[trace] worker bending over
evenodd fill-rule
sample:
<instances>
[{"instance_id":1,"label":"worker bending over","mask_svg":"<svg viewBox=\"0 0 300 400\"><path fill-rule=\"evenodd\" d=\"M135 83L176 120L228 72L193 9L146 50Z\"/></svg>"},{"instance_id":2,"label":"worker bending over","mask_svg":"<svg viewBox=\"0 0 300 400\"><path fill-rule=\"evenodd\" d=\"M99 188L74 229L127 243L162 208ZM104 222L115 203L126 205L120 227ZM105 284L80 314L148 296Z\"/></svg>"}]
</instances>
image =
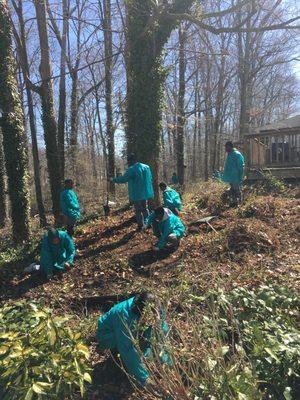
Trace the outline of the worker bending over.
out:
<instances>
[{"instance_id":1,"label":"worker bending over","mask_svg":"<svg viewBox=\"0 0 300 400\"><path fill-rule=\"evenodd\" d=\"M48 279L52 277L55 272L62 272L70 269L73 264L74 259L75 255L75 248L73 240L66 232L61 230L57 230L53 228L49 228L47 233L44 235L41 246L40 263L40 270Z\"/></svg>"},{"instance_id":2,"label":"worker bending over","mask_svg":"<svg viewBox=\"0 0 300 400\"><path fill-rule=\"evenodd\" d=\"M166 183L163 182L158 185L163 193L163 206L169 209L177 216L179 216L180 212L182 209L182 202L179 193L175 190L167 186Z\"/></svg>"},{"instance_id":3,"label":"worker bending over","mask_svg":"<svg viewBox=\"0 0 300 400\"><path fill-rule=\"evenodd\" d=\"M228 155L225 163L223 176L222 178L223 182L230 184L230 189L231 203L230 201L231 206L236 207L242 200L242 195L241 186L243 181L244 175L244 170L245 166L244 157L237 149L235 149L232 142L228 141L225 145L225 149Z\"/></svg>"},{"instance_id":4,"label":"worker bending over","mask_svg":"<svg viewBox=\"0 0 300 400\"><path fill-rule=\"evenodd\" d=\"M154 251L157 251L165 249L171 248L175 249L179 247L180 241L184 235L185 231L185 227L179 217L172 213L172 211L167 208L162 207L158 207L147 219L145 228L152 226L154 234L158 239L158 241L153 248Z\"/></svg>"},{"instance_id":5,"label":"worker bending over","mask_svg":"<svg viewBox=\"0 0 300 400\"><path fill-rule=\"evenodd\" d=\"M123 365L130 376L135 379L138 383L147 388L149 384L149 373L142 359L143 355L146 359L152 355L152 351L151 340L155 338L155 343L159 342L162 346L165 337L168 332L168 326L165 321L161 308L156 304L154 296L149 293L145 292L120 303L111 308L109 312L100 317L98 321L97 339L99 344L99 349L108 349L117 351L120 354ZM168 356L163 354L160 359L163 362L168 362ZM146 323L151 319L151 323Z\"/></svg>"},{"instance_id":6,"label":"worker bending over","mask_svg":"<svg viewBox=\"0 0 300 400\"><path fill-rule=\"evenodd\" d=\"M66 179L65 182L65 186L64 190L60 193L60 204L61 212L63 215L64 220L63 222L70 236L73 236L74 232L74 228L76 224L80 217L80 205L76 194L73 189L74 187L74 183L72 179Z\"/></svg>"},{"instance_id":7,"label":"worker bending over","mask_svg":"<svg viewBox=\"0 0 300 400\"><path fill-rule=\"evenodd\" d=\"M110 179L116 183L128 183L129 200L134 204L136 218L139 229L142 229L145 219L149 216L148 204L148 200L153 198L154 194L152 182L152 175L150 167L148 165L138 162L135 155L131 154L128 158L128 165L129 167L126 171L124 175Z\"/></svg>"}]
</instances>

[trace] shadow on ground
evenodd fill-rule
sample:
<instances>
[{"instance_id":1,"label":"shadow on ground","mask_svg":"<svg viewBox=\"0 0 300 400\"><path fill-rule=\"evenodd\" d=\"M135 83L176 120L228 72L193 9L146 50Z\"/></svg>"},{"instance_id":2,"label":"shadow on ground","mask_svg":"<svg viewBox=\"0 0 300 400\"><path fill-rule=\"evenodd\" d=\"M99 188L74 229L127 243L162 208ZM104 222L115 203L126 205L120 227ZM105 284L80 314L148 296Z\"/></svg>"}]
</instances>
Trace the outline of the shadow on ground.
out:
<instances>
[{"instance_id":1,"label":"shadow on ground","mask_svg":"<svg viewBox=\"0 0 300 400\"><path fill-rule=\"evenodd\" d=\"M116 242L111 243L100 246L89 250L83 254L78 256L77 258L79 259L83 259L95 256L101 253L103 253L114 250L120 247L125 245L135 236L136 232L133 231L128 233L121 238L121 239Z\"/></svg>"},{"instance_id":2,"label":"shadow on ground","mask_svg":"<svg viewBox=\"0 0 300 400\"><path fill-rule=\"evenodd\" d=\"M77 245L78 250L79 249L83 249L88 247L92 245L100 240L104 238L108 238L114 235L121 230L129 227L134 223L135 219L134 217L133 217L129 219L124 221L120 224L107 229L105 231L94 234L93 236L88 238Z\"/></svg>"}]
</instances>

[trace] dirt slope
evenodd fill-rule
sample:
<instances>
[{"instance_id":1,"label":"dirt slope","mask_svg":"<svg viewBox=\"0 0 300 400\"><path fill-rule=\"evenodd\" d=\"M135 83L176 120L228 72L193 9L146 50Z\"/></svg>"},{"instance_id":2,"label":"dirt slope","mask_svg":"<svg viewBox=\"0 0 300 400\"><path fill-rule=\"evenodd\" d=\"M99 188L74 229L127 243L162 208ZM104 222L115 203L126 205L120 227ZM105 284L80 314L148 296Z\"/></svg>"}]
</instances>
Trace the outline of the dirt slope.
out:
<instances>
[{"instance_id":1,"label":"dirt slope","mask_svg":"<svg viewBox=\"0 0 300 400\"><path fill-rule=\"evenodd\" d=\"M162 295L166 289L188 282L196 286L200 293L212 287L221 286L228 290L234 285L254 285L271 280L289 285L296 290L300 289L299 215L300 203L291 191L290 197L255 196L249 192L245 205L238 209L229 209L219 201L219 189L211 190L205 198L202 187L186 197L186 206L183 219L188 229L188 234L177 252L156 257L151 251L152 235L151 231L137 233L131 210L118 212L106 219L101 217L79 228L75 239L78 253L75 267L71 272L46 283L39 277L24 276L22 272L23 265L11 265L0 272L1 301L7 301L22 298L41 299L60 314L71 316L72 324L80 328L91 344L95 383L89 394L89 399L129 399L130 391L125 376L117 368L107 354L98 354L95 348L94 336L98 316L119 300L141 290L148 288ZM196 222L201 218L214 214L218 217L210 222L211 226Z\"/></svg>"}]
</instances>

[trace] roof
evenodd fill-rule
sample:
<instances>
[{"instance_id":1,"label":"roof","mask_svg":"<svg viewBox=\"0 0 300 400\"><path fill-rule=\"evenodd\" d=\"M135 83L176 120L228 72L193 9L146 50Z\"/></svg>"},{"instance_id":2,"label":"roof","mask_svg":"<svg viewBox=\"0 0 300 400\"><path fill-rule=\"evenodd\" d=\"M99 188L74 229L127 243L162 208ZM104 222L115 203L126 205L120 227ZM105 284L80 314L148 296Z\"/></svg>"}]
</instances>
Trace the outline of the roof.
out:
<instances>
[{"instance_id":1,"label":"roof","mask_svg":"<svg viewBox=\"0 0 300 400\"><path fill-rule=\"evenodd\" d=\"M271 124L256 128L256 133L263 133L271 131L276 131L289 130L300 129L300 115L296 115L296 116Z\"/></svg>"}]
</instances>

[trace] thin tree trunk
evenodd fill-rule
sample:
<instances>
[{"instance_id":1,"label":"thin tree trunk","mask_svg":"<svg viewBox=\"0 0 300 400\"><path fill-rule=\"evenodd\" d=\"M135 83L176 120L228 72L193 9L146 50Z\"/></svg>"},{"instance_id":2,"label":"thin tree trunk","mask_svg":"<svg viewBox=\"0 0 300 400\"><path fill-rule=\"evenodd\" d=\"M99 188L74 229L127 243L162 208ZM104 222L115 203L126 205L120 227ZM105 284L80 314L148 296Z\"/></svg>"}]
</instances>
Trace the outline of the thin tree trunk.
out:
<instances>
[{"instance_id":1,"label":"thin tree trunk","mask_svg":"<svg viewBox=\"0 0 300 400\"><path fill-rule=\"evenodd\" d=\"M40 72L42 80L41 86L37 91L41 97L42 109L42 119L44 131L44 136L46 148L46 154L51 193L53 209L56 224L59 224L60 220L60 209L59 198L61 187L60 162L57 144L57 126L55 118L53 91L51 76L50 54L47 27L46 10L45 0L34 0L38 27L40 47L41 49L41 57Z\"/></svg>"},{"instance_id":2,"label":"thin tree trunk","mask_svg":"<svg viewBox=\"0 0 300 400\"><path fill-rule=\"evenodd\" d=\"M113 65L112 61L112 38L111 15L111 0L104 0L104 19L103 23L104 29L105 62L105 91L106 113L106 132L107 138L108 160L108 169L107 173L109 179L115 176L115 149L114 136L115 130L113 124L112 92L112 69ZM109 185L109 190L112 195L115 196L115 184L111 181Z\"/></svg>"},{"instance_id":3,"label":"thin tree trunk","mask_svg":"<svg viewBox=\"0 0 300 400\"><path fill-rule=\"evenodd\" d=\"M11 212L14 242L20 243L29 239L30 232L29 219L29 209L28 165L27 142L24 126L24 121L15 73L16 67L12 44L12 29L10 16L6 1L1 1L0 6L0 108L2 112L1 123L3 138L3 145L5 157L5 163L8 180L8 189L11 206Z\"/></svg>"},{"instance_id":4,"label":"thin tree trunk","mask_svg":"<svg viewBox=\"0 0 300 400\"><path fill-rule=\"evenodd\" d=\"M63 29L61 39L61 49L60 72L59 95L58 125L58 148L60 161L61 173L61 179L64 180L65 168L65 133L66 111L66 56L67 42L68 20L68 12L69 14L68 0L62 0L63 18Z\"/></svg>"},{"instance_id":5,"label":"thin tree trunk","mask_svg":"<svg viewBox=\"0 0 300 400\"><path fill-rule=\"evenodd\" d=\"M185 181L185 176L184 153L184 137L185 117L184 113L185 105L185 72L186 68L185 51L186 32L181 26L179 29L179 80L178 103L177 130L177 171L179 183L180 185L184 185Z\"/></svg>"},{"instance_id":6,"label":"thin tree trunk","mask_svg":"<svg viewBox=\"0 0 300 400\"><path fill-rule=\"evenodd\" d=\"M72 79L71 100L71 105L70 116L71 114L70 123L70 153L72 173L76 176L77 172L77 168L76 165L77 161L78 145L78 74L76 66L71 72L70 75Z\"/></svg>"},{"instance_id":7,"label":"thin tree trunk","mask_svg":"<svg viewBox=\"0 0 300 400\"><path fill-rule=\"evenodd\" d=\"M6 196L5 191L6 193L5 184L5 165L3 149L2 138L1 127L0 130L0 228L1 228L5 227L6 219L7 216L6 211Z\"/></svg>"}]
</instances>

